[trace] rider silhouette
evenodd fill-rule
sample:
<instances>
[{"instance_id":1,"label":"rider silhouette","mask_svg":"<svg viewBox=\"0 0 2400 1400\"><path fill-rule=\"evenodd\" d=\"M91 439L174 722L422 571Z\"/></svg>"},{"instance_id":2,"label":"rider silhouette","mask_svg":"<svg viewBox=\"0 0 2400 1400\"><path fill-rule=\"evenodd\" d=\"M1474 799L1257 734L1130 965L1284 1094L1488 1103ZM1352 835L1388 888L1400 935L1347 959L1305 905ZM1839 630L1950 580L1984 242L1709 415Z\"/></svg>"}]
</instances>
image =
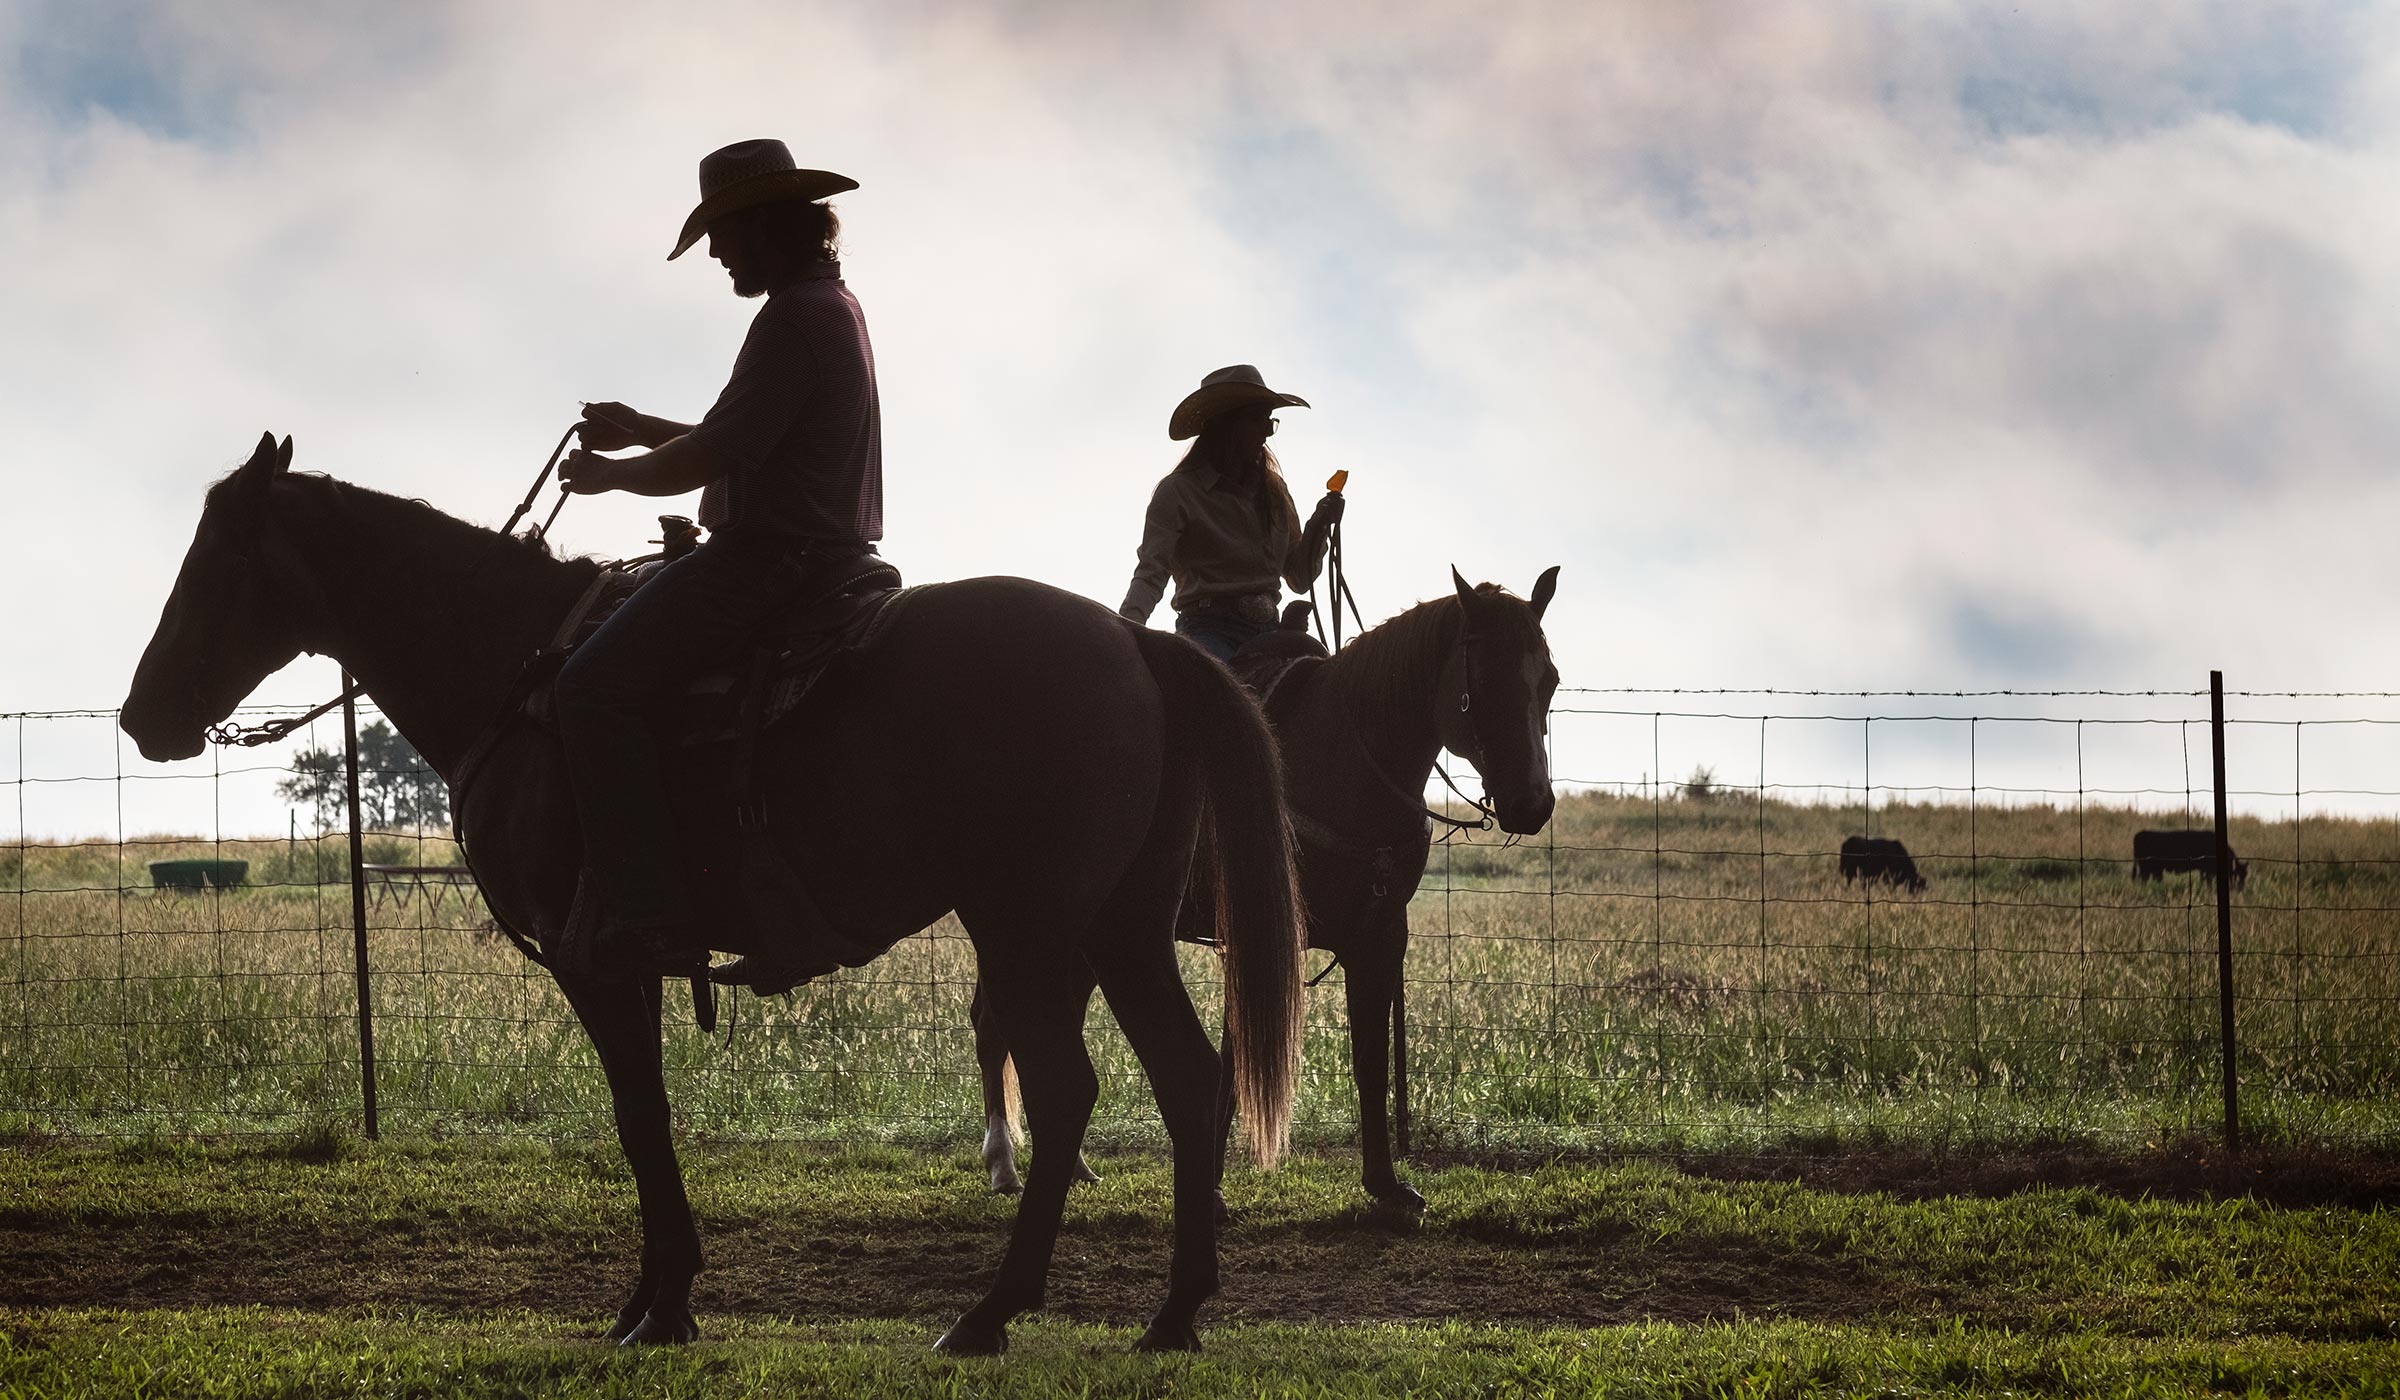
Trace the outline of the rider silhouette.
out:
<instances>
[{"instance_id":1,"label":"rider silhouette","mask_svg":"<svg viewBox=\"0 0 2400 1400\"><path fill-rule=\"evenodd\" d=\"M838 219L825 198L858 187L845 176L797 167L783 142L757 139L724 147L699 162L700 201L684 222L670 261L704 236L740 297L765 297L715 404L696 426L642 414L616 402L591 403L578 427L581 445L560 468L568 490L666 496L704 488L698 521L712 532L706 543L657 572L567 660L556 681L557 710L590 878L598 881L602 913L594 939L597 956L682 962L701 944L688 927L691 905L674 872L668 798L646 708L705 670L738 659L771 616L791 610L837 579L883 535L879 406L872 353L862 313L836 262ZM755 954L722 970L761 990L785 990L798 974L769 956ZM613 459L595 454L637 447L648 450Z\"/></svg>"},{"instance_id":2,"label":"rider silhouette","mask_svg":"<svg viewBox=\"0 0 2400 1400\"><path fill-rule=\"evenodd\" d=\"M1330 491L1320 500L1304 530L1274 456L1265 446L1278 407L1308 407L1304 399L1268 388L1254 366L1236 365L1213 371L1173 410L1169 426L1170 440L1196 439L1180 464L1158 484L1148 508L1137 566L1119 613L1134 622L1145 623L1173 578L1176 631L1222 661L1230 659L1243 643L1276 627L1279 581L1304 592L1320 573L1332 524L1341 518L1343 497Z\"/></svg>"}]
</instances>

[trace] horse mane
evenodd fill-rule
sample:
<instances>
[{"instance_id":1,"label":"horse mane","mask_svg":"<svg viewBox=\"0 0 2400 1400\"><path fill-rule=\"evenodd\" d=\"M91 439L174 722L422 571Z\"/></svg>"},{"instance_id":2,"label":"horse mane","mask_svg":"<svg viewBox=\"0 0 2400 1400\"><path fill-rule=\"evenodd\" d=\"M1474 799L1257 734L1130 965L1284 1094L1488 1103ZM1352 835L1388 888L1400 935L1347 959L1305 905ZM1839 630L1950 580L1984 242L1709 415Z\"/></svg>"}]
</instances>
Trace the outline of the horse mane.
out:
<instances>
[{"instance_id":1,"label":"horse mane","mask_svg":"<svg viewBox=\"0 0 2400 1400\"><path fill-rule=\"evenodd\" d=\"M1321 689L1331 689L1343 702L1341 713L1372 715L1390 707L1422 705L1431 677L1438 673L1457 637L1462 605L1453 594L1417 604L1363 632L1325 663L1314 683Z\"/></svg>"},{"instance_id":2,"label":"horse mane","mask_svg":"<svg viewBox=\"0 0 2400 1400\"><path fill-rule=\"evenodd\" d=\"M541 539L525 535L501 536L497 530L452 516L420 498L402 497L317 472L286 472L278 480L306 482L342 516L397 522L421 552L415 564L428 577L456 576L485 562L502 565L563 565L583 575L600 567L588 557L561 558ZM212 498L230 476L211 486Z\"/></svg>"},{"instance_id":3,"label":"horse mane","mask_svg":"<svg viewBox=\"0 0 2400 1400\"><path fill-rule=\"evenodd\" d=\"M1334 688L1352 713L1363 717L1380 712L1365 706L1413 706L1421 704L1456 642L1464 608L1454 592L1415 605L1365 631L1326 662L1314 684ZM1516 598L1499 584L1487 582L1473 586L1478 597Z\"/></svg>"}]
</instances>

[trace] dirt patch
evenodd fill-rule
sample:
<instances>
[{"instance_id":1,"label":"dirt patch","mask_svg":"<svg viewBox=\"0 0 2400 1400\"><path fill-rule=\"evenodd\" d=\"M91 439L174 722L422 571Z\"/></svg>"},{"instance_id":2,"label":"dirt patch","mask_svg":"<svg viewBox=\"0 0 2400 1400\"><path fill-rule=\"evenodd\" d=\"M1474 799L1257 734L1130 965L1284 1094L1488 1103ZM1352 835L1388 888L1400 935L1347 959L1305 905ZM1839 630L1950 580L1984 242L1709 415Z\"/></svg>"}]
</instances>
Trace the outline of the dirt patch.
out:
<instances>
[{"instance_id":1,"label":"dirt patch","mask_svg":"<svg viewBox=\"0 0 2400 1400\"><path fill-rule=\"evenodd\" d=\"M1542 1326L1772 1316L1831 1319L1883 1313L1900 1301L1841 1259L1777 1253L1746 1241L1681 1241L1662 1246L1510 1247L1399 1228L1330 1225L1299 1230L1231 1230L1223 1254L1224 1291L1210 1312L1219 1318L1330 1322L1405 1321L1465 1317ZM172 1224L68 1225L41 1230L0 1229L0 1305L180 1308L252 1304L317 1311L378 1306L466 1311L517 1307L601 1318L613 1312L639 1267L633 1232L597 1241L473 1236L433 1229L291 1236L211 1233ZM975 1300L991 1277L1006 1239L1002 1228L923 1227L834 1240L760 1222L701 1222L710 1264L694 1292L701 1313L950 1319ZM1164 1294L1168 1254L1165 1239L1068 1227L1057 1246L1048 1309L1070 1319L1125 1324L1144 1318Z\"/></svg>"}]
</instances>

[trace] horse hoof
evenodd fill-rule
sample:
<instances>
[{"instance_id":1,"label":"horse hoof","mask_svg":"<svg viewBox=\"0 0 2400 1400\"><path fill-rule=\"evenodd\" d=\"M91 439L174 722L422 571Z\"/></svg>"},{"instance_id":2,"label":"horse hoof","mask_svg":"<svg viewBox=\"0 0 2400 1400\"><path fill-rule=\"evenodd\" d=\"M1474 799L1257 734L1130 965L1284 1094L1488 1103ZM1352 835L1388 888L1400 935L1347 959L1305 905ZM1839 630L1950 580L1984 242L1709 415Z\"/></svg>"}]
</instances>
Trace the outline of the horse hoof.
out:
<instances>
[{"instance_id":1,"label":"horse hoof","mask_svg":"<svg viewBox=\"0 0 2400 1400\"><path fill-rule=\"evenodd\" d=\"M1176 1324L1153 1322L1134 1346L1137 1352L1157 1353L1170 1352L1198 1352L1202 1346L1195 1328L1188 1322Z\"/></svg>"},{"instance_id":2,"label":"horse hoof","mask_svg":"<svg viewBox=\"0 0 2400 1400\"><path fill-rule=\"evenodd\" d=\"M699 1333L696 1323L686 1311L664 1316L656 1309L644 1315L643 1319L616 1341L621 1346L676 1345L688 1344L697 1340Z\"/></svg>"},{"instance_id":3,"label":"horse hoof","mask_svg":"<svg viewBox=\"0 0 2400 1400\"><path fill-rule=\"evenodd\" d=\"M1023 1187L1020 1181L1016 1180L994 1182L991 1187L991 1193L999 1196L1014 1197L1022 1194Z\"/></svg>"},{"instance_id":4,"label":"horse hoof","mask_svg":"<svg viewBox=\"0 0 2400 1400\"><path fill-rule=\"evenodd\" d=\"M1078 1182L1087 1183L1095 1183L1101 1181L1100 1177L1078 1153L1073 1179Z\"/></svg>"},{"instance_id":5,"label":"horse hoof","mask_svg":"<svg viewBox=\"0 0 2400 1400\"><path fill-rule=\"evenodd\" d=\"M1004 1328L984 1328L971 1325L964 1318L933 1344L935 1352L956 1356L1000 1356L1007 1351L1007 1340Z\"/></svg>"}]
</instances>

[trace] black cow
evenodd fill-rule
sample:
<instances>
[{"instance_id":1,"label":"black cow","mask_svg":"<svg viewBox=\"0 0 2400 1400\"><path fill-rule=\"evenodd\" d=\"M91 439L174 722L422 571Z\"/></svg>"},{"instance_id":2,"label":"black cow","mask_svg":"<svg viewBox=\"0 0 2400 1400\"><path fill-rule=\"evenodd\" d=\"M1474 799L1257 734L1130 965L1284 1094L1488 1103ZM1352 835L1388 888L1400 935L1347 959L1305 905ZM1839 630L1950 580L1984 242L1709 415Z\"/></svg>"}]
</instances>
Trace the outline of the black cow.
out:
<instances>
[{"instance_id":1,"label":"black cow","mask_svg":"<svg viewBox=\"0 0 2400 1400\"><path fill-rule=\"evenodd\" d=\"M1851 836L1843 842L1840 855L1840 870L1844 880L1878 881L1915 892L1922 892L1927 886L1901 841L1894 839Z\"/></svg>"},{"instance_id":2,"label":"black cow","mask_svg":"<svg viewBox=\"0 0 2400 1400\"><path fill-rule=\"evenodd\" d=\"M2147 830L2136 833L2133 840L2133 876L2135 880L2161 880L2167 873L2190 872L2213 875L2215 870L2216 835L2213 830ZM2227 855L2231 863L2230 885L2237 890L2246 886L2247 867L2227 844Z\"/></svg>"}]
</instances>

